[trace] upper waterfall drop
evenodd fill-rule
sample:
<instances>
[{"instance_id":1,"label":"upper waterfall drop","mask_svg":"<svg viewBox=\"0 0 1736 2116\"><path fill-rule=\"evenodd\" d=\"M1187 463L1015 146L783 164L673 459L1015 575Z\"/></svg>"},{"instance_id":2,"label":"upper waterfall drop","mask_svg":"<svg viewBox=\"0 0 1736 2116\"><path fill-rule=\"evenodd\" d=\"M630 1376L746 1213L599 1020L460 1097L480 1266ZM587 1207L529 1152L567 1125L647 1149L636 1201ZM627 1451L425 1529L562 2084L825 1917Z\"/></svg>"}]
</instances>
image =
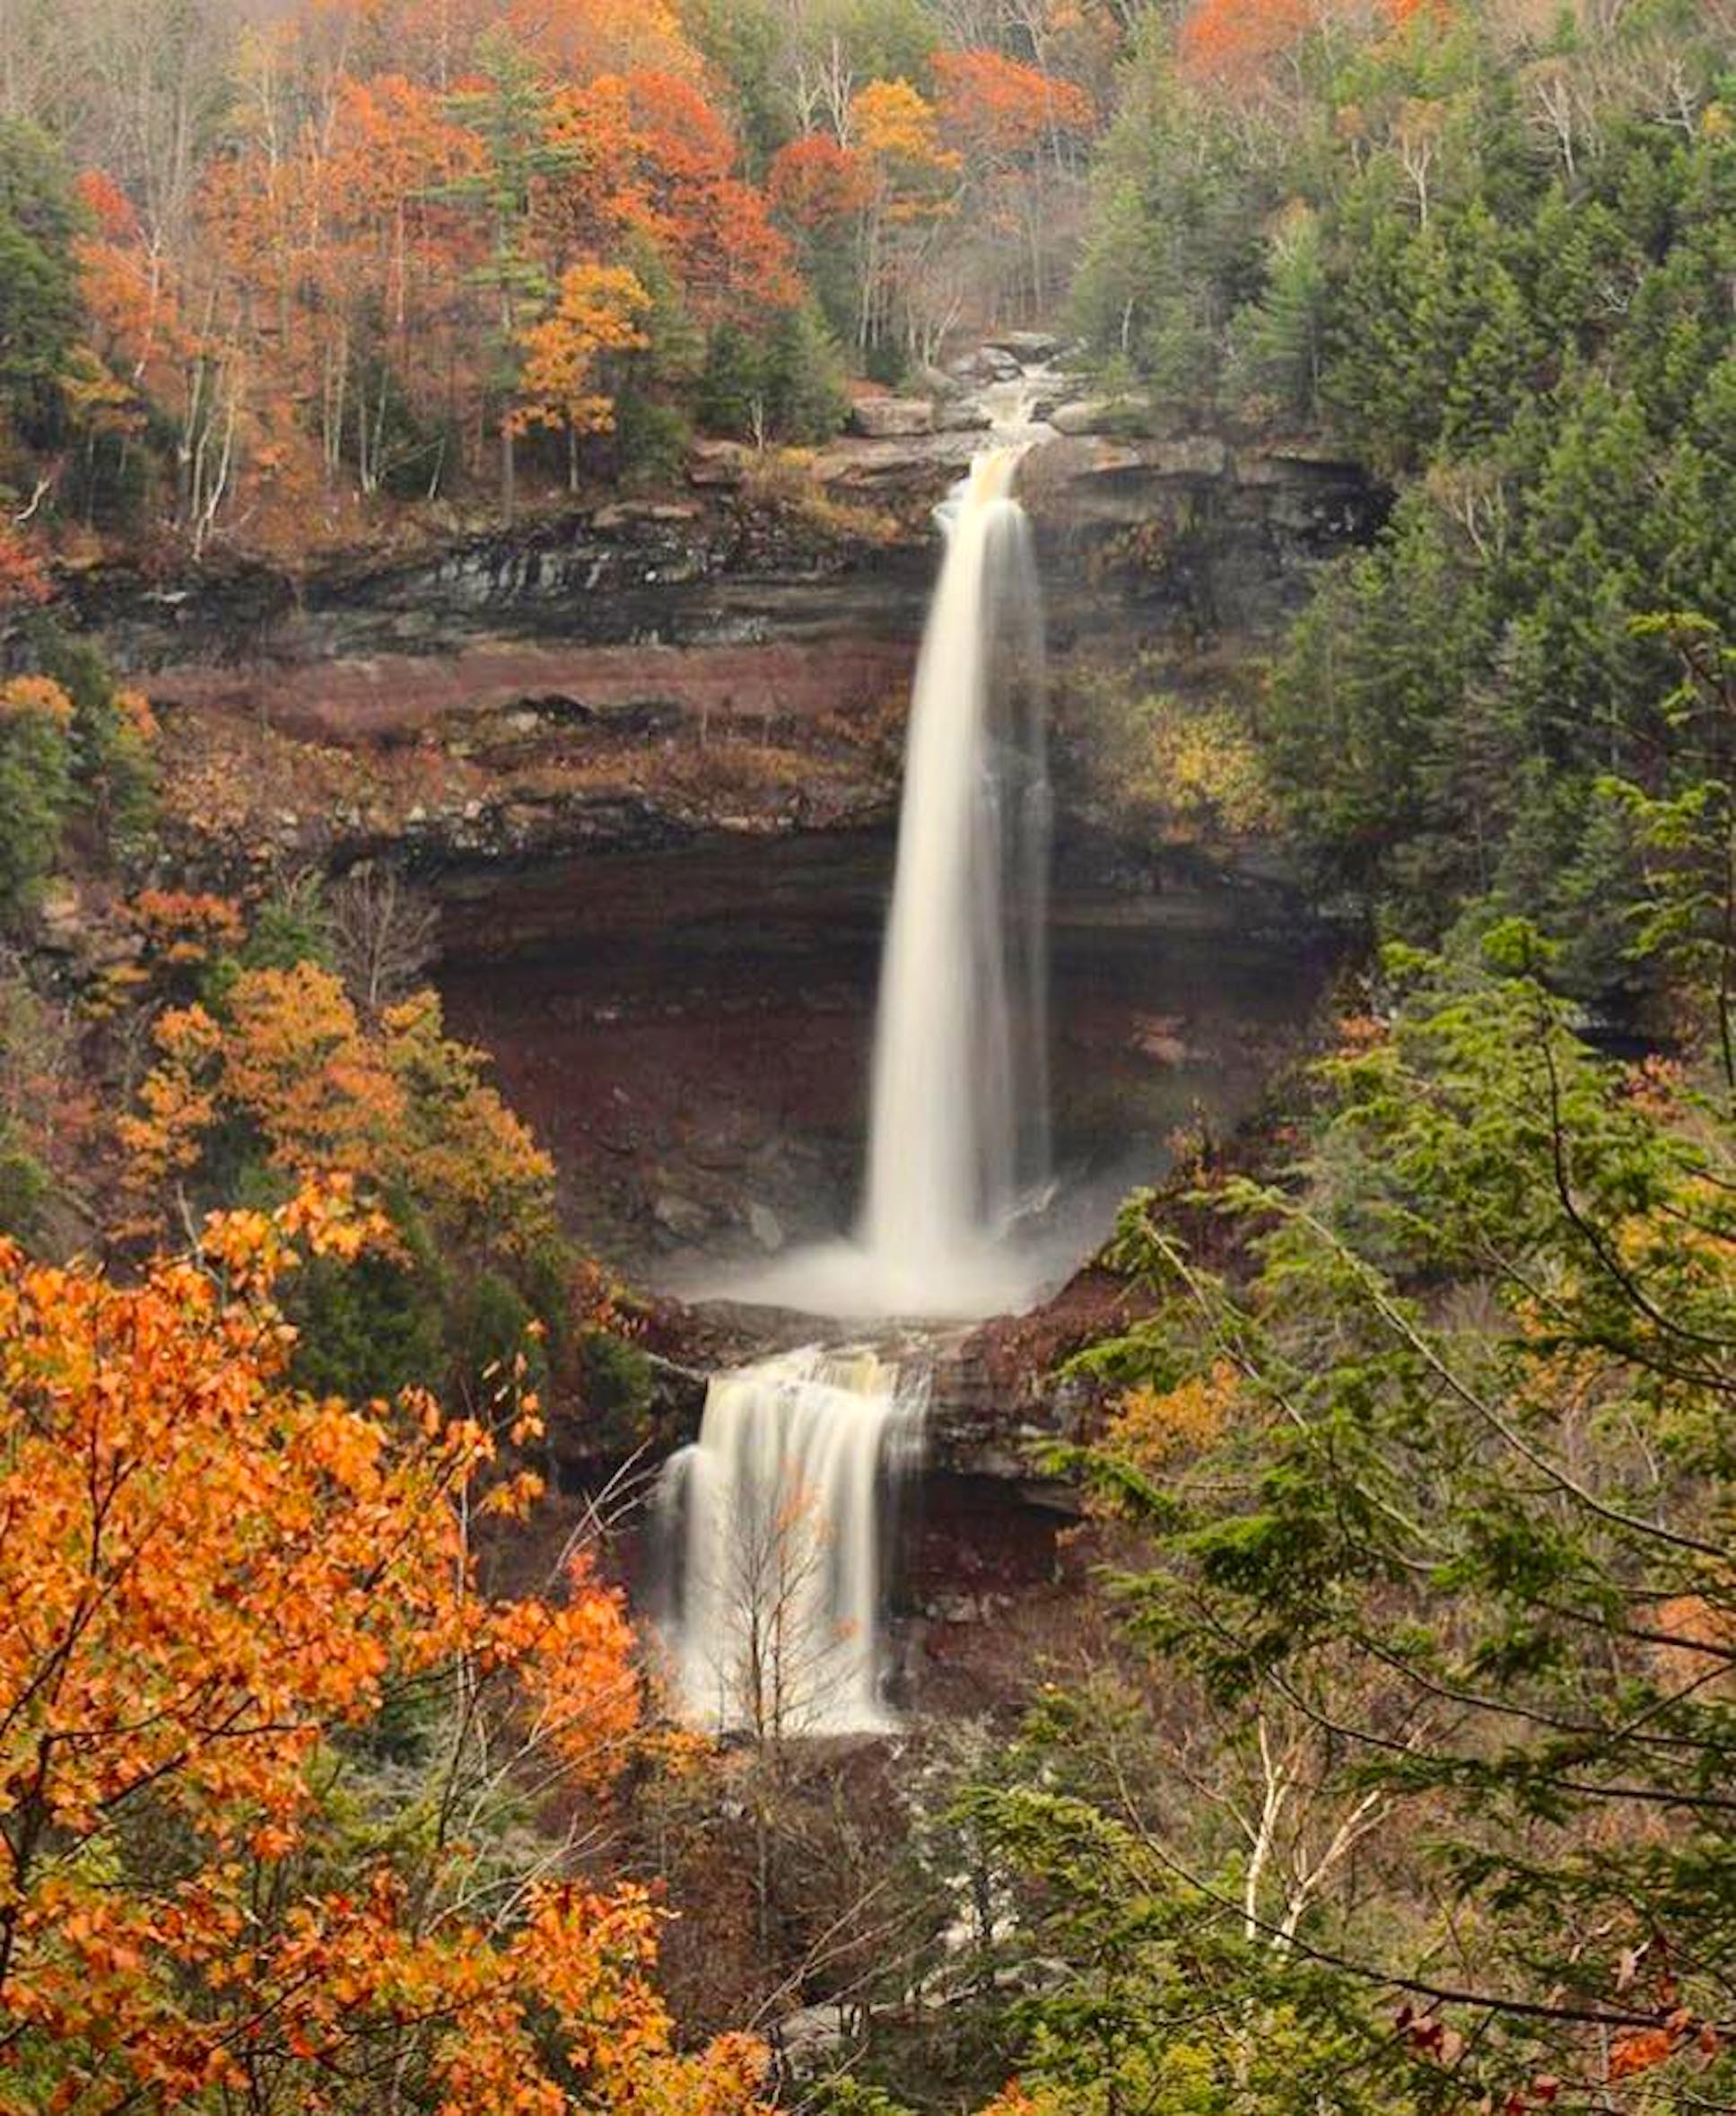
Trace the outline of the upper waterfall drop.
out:
<instances>
[{"instance_id":1,"label":"upper waterfall drop","mask_svg":"<svg viewBox=\"0 0 1736 2116\"><path fill-rule=\"evenodd\" d=\"M1051 802L1046 765L1043 625L1028 523L1010 488L1023 448L1007 445L980 455L966 483L941 513L948 544L922 643L912 695L894 882L885 943L873 1062L867 1186L859 1237L867 1278L885 1307L913 1313L973 1307L1007 1281L997 1256L1021 1211L1040 1196L1049 1176L1046 923Z\"/></svg>"},{"instance_id":2,"label":"upper waterfall drop","mask_svg":"<svg viewBox=\"0 0 1736 2116\"><path fill-rule=\"evenodd\" d=\"M853 1239L800 1252L732 1291L735 1297L843 1317L973 1318L1022 1305L1042 1273L1015 1234L1023 1217L1046 1202L1050 1188L1047 913L1051 800L1046 756L1046 669L1042 608L1029 522L1011 490L1019 462L1042 430L1015 418L937 513L946 545L912 686L895 869L882 959L873 1054L863 1202Z\"/></svg>"}]
</instances>

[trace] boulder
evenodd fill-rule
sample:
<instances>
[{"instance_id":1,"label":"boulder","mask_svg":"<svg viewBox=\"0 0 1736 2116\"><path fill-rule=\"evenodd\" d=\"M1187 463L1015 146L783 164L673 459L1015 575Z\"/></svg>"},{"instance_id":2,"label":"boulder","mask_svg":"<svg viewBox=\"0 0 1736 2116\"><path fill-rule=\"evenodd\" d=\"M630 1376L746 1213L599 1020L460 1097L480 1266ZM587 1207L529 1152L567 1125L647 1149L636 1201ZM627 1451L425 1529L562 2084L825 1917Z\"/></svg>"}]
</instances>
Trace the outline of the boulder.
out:
<instances>
[{"instance_id":1,"label":"boulder","mask_svg":"<svg viewBox=\"0 0 1736 2116\"><path fill-rule=\"evenodd\" d=\"M706 1207L676 1192L663 1192L654 1197L651 1206L651 1217L665 1233L682 1242L700 1242L714 1230L714 1216Z\"/></svg>"},{"instance_id":2,"label":"boulder","mask_svg":"<svg viewBox=\"0 0 1736 2116\"><path fill-rule=\"evenodd\" d=\"M702 440L694 443L690 450L685 477L690 485L702 488L734 489L742 484L749 452L742 444L727 440Z\"/></svg>"},{"instance_id":3,"label":"boulder","mask_svg":"<svg viewBox=\"0 0 1736 2116\"><path fill-rule=\"evenodd\" d=\"M853 2046L851 2017L844 2007L834 2003L814 2006L786 2015L772 2025L772 2037L785 2069L799 2075L823 2067L835 2070L838 2059Z\"/></svg>"},{"instance_id":4,"label":"boulder","mask_svg":"<svg viewBox=\"0 0 1736 2116\"><path fill-rule=\"evenodd\" d=\"M998 347L985 345L948 363L947 372L960 381L971 387L997 381L1016 380L1023 371L1017 356Z\"/></svg>"},{"instance_id":5,"label":"boulder","mask_svg":"<svg viewBox=\"0 0 1736 2116\"><path fill-rule=\"evenodd\" d=\"M74 883L57 879L43 890L36 908L36 946L44 952L68 956L77 954L90 936L90 924L79 888Z\"/></svg>"},{"instance_id":6,"label":"boulder","mask_svg":"<svg viewBox=\"0 0 1736 2116\"><path fill-rule=\"evenodd\" d=\"M1142 395L1128 394L1118 397L1085 398L1058 406L1051 415L1051 422L1063 436L1072 437L1124 429L1138 425L1150 414L1150 400Z\"/></svg>"},{"instance_id":7,"label":"boulder","mask_svg":"<svg viewBox=\"0 0 1736 2116\"><path fill-rule=\"evenodd\" d=\"M955 402L939 407L935 416L935 430L943 433L970 433L986 431L993 423L990 414L979 399L964 396Z\"/></svg>"},{"instance_id":8,"label":"boulder","mask_svg":"<svg viewBox=\"0 0 1736 2116\"><path fill-rule=\"evenodd\" d=\"M851 411L852 430L868 439L879 440L909 438L931 433L935 426L934 407L927 398L867 398L858 401Z\"/></svg>"},{"instance_id":9,"label":"boulder","mask_svg":"<svg viewBox=\"0 0 1736 2116\"><path fill-rule=\"evenodd\" d=\"M960 395L965 386L958 378L938 367L921 363L915 371L914 379L923 390L939 402Z\"/></svg>"},{"instance_id":10,"label":"boulder","mask_svg":"<svg viewBox=\"0 0 1736 2116\"><path fill-rule=\"evenodd\" d=\"M1029 415L1034 421L1053 423L1058 412L1069 406L1081 401L1086 393L1078 383L1063 380L1042 389L1031 399Z\"/></svg>"},{"instance_id":11,"label":"boulder","mask_svg":"<svg viewBox=\"0 0 1736 2116\"><path fill-rule=\"evenodd\" d=\"M1052 334L1040 331L1019 330L1002 332L985 341L985 350L1009 355L1022 367L1038 365L1054 357L1062 350L1063 340Z\"/></svg>"}]
</instances>

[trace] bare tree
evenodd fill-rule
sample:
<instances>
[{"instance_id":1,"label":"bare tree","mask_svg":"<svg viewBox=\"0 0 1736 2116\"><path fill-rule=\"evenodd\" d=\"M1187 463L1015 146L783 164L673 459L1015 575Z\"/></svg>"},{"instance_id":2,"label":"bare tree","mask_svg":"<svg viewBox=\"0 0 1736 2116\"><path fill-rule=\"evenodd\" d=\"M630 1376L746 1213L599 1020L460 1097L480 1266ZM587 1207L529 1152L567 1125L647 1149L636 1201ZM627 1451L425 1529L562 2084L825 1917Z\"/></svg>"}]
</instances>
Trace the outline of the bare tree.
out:
<instances>
[{"instance_id":1,"label":"bare tree","mask_svg":"<svg viewBox=\"0 0 1736 2116\"><path fill-rule=\"evenodd\" d=\"M82 0L78 6L57 13L56 39L63 120L83 155L113 173L136 199L148 234L176 248L188 232L195 194L205 153L219 132L228 109L235 54L249 13L218 0Z\"/></svg>"},{"instance_id":2,"label":"bare tree","mask_svg":"<svg viewBox=\"0 0 1736 2116\"><path fill-rule=\"evenodd\" d=\"M439 914L434 905L414 890L395 867L368 861L355 867L328 892L327 914L336 964L350 993L367 1016L373 1018L416 989L437 953Z\"/></svg>"}]
</instances>

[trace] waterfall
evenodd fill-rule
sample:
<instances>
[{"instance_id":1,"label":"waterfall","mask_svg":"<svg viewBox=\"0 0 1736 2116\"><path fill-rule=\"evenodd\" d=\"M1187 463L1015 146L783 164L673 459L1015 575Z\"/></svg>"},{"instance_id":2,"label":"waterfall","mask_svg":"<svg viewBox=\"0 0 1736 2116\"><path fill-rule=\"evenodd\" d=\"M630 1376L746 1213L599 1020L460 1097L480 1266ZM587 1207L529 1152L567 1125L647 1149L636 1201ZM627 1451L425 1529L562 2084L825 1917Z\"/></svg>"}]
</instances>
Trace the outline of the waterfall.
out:
<instances>
[{"instance_id":1,"label":"waterfall","mask_svg":"<svg viewBox=\"0 0 1736 2116\"><path fill-rule=\"evenodd\" d=\"M673 1545L676 1599L669 1629L678 1692L691 1717L718 1731L746 1730L763 1738L868 1730L890 1724L882 1696L881 1626L886 1508L882 1496L916 1447L926 1377L909 1381L871 1351L829 1351L809 1347L711 1379L698 1441L671 1460L659 1497L667 1541Z\"/></svg>"},{"instance_id":2,"label":"waterfall","mask_svg":"<svg viewBox=\"0 0 1736 2116\"><path fill-rule=\"evenodd\" d=\"M988 450L939 515L947 544L922 643L912 695L902 815L874 1043L865 1195L856 1238L795 1257L737 1295L835 1316L973 1316L1012 1306L1030 1291L1030 1264L1012 1238L1020 1216L1043 1198L1049 1168L1045 934L1050 802L1045 756L1043 632L1028 524L1009 490L1022 448ZM913 1386L872 1352L807 1349L712 1379L697 1444L673 1459L661 1494L676 1585L667 1632L681 1700L700 1723L768 1736L868 1730L886 1725L881 1634L885 1489L917 1444L926 1379Z\"/></svg>"},{"instance_id":3,"label":"waterfall","mask_svg":"<svg viewBox=\"0 0 1736 2116\"><path fill-rule=\"evenodd\" d=\"M939 513L947 549L924 633L912 693L896 861L881 966L863 1200L854 1239L802 1250L727 1290L735 1298L840 1317L971 1318L1020 1306L1042 1273L1014 1237L1024 1216L1048 1200L1047 894L1051 801L1046 763L1044 632L1028 522L1009 490L1025 442L986 450Z\"/></svg>"},{"instance_id":4,"label":"waterfall","mask_svg":"<svg viewBox=\"0 0 1736 2116\"><path fill-rule=\"evenodd\" d=\"M887 1307L924 1313L973 1303L989 1257L1048 1177L1046 905L1050 800L1045 759L1042 620L1027 520L1008 490L1020 450L1005 447L983 454L944 516L949 545L926 628L912 695L896 867L884 952L873 1062L867 1191L860 1234L868 1273Z\"/></svg>"}]
</instances>

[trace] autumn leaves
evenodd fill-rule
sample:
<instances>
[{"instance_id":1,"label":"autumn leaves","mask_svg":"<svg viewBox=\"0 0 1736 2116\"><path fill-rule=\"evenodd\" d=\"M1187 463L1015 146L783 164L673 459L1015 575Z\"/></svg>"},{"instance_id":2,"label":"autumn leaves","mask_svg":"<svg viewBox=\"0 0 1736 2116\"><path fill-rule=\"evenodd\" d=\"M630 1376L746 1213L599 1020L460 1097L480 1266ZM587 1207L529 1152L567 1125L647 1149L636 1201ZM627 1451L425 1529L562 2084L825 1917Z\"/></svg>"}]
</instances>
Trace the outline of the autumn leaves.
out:
<instances>
[{"instance_id":1,"label":"autumn leaves","mask_svg":"<svg viewBox=\"0 0 1736 2116\"><path fill-rule=\"evenodd\" d=\"M508 1377L494 1424L447 1420L428 1397L358 1409L288 1386L292 1335L274 1299L278 1284L318 1256L353 1258L382 1230L339 1184L312 1184L282 1211L213 1218L194 1257L161 1261L126 1288L90 1266L44 1267L0 1245L0 2110L74 2112L215 2106L306 2111L414 2106L544 2113L574 2107L714 2116L754 2106L762 2056L746 2038L680 2058L650 1981L658 1914L642 1891L578 1885L554 1845L488 1846L479 1833L508 1777L550 1772L594 1801L635 1752L641 1695L621 1604L575 1563L561 1601L490 1605L471 1585L465 1501L519 1508L536 1488L496 1462L509 1424L528 1438L537 1406ZM369 1823L369 1755L388 1721L403 1754L393 1803Z\"/></svg>"}]
</instances>

